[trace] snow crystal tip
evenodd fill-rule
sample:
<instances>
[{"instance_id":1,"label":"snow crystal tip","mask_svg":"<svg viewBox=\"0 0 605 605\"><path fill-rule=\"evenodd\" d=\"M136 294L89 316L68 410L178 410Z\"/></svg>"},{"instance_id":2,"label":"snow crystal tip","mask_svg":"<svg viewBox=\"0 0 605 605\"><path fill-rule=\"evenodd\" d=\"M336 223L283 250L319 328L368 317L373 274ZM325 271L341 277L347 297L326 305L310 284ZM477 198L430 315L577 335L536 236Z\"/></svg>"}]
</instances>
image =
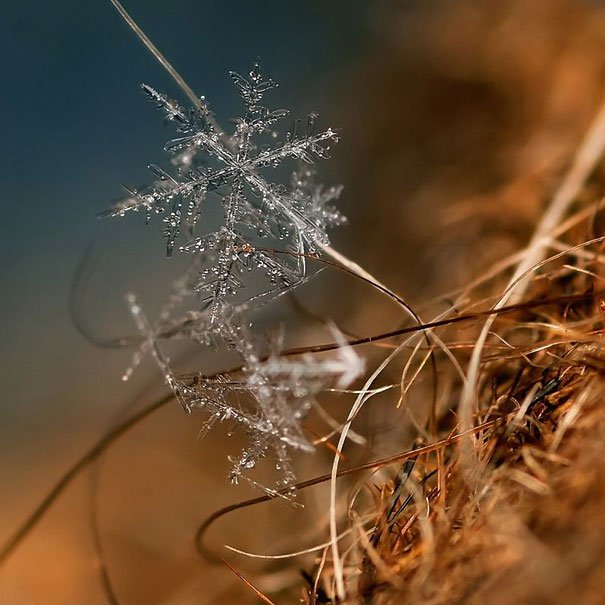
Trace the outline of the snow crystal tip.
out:
<instances>
[{"instance_id":1,"label":"snow crystal tip","mask_svg":"<svg viewBox=\"0 0 605 605\"><path fill-rule=\"evenodd\" d=\"M343 389L348 387L356 380L362 376L365 371L365 360L359 356L353 347L349 345L345 337L335 324L331 324L330 329L335 340L340 345L337 353L338 363L334 366L339 369L338 376L337 387Z\"/></svg>"}]
</instances>

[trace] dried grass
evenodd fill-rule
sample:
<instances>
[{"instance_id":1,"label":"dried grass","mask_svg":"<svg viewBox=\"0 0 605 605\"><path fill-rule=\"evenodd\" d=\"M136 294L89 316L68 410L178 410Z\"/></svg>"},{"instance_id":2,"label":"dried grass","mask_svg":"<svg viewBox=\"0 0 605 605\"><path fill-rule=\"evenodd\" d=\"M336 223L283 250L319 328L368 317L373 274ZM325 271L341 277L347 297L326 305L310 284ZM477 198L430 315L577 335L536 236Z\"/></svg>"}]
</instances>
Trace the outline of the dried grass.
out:
<instances>
[{"instance_id":1,"label":"dried grass","mask_svg":"<svg viewBox=\"0 0 605 605\"><path fill-rule=\"evenodd\" d=\"M320 513L308 535L318 540L311 546L292 535L293 552L271 555L231 548L236 556L267 560L267 573L248 574L240 557L231 570L265 602L334 603L446 605L456 603L603 603L605 588L605 355L602 348L605 317L604 189L600 164L605 143L602 80L605 18L600 10L578 2L512 0L496 4L466 1L453 9L446 4L413 18L415 56L384 72L386 85L374 87L396 108L400 123L389 123L395 156L402 137L428 137L413 158L402 159L357 190L362 198L372 196L372 219L384 212L380 241L358 256L362 266L383 268L378 278L397 287L419 282L428 301L417 316L401 298L363 268L334 250L328 250L341 270L393 301L393 330L377 330L372 303L355 313L369 335L351 339L351 344L363 348L379 370L362 388L355 405L330 434L316 436L333 460L332 472L300 483L300 491L330 481L330 495L322 493ZM347 432L371 394L385 398L391 412L399 408L408 421L404 432L356 438L362 460L343 450ZM165 398L108 434L72 467L0 555L1 564L29 532L66 486L116 440L167 402ZM195 541L203 557L218 559L204 544L205 531L224 515L271 500L268 495L217 510L199 529ZM461 114L449 119L440 105L424 107L427 94L455 94L462 105ZM360 145L367 174L367 158L386 128L369 129ZM338 345L334 343L285 351L284 355L325 352ZM397 259L416 255L430 241L431 253L404 267ZM278 577L277 573L303 569L304 583ZM496 123L483 120L472 136L463 134L473 120L487 116ZM434 298L435 285L457 288ZM351 225L368 226L362 209ZM435 236L434 223L447 226L442 236ZM410 216L429 200L422 216ZM361 428L377 428L365 417ZM431 64L424 74L419 64Z\"/></svg>"},{"instance_id":2,"label":"dried grass","mask_svg":"<svg viewBox=\"0 0 605 605\"><path fill-rule=\"evenodd\" d=\"M432 276L428 289L451 280L452 274L469 287L449 294L451 318L518 303L521 309L435 329L446 347L433 348L439 366L439 425L434 433L421 420L417 450L387 476L365 478L365 498L349 496L341 521L355 529L357 539L340 542L344 560L340 591L329 556L313 577L323 593L310 596L310 602L331 601L338 591L349 603L514 603L601 603L605 592L604 391L602 336L605 306L602 258L603 191L600 165L605 142L601 76L603 61L594 49L603 49L602 11L581 2L508 2L499 5L472 1L419 14L409 31L418 32L416 55L402 61L396 78L391 67L388 80L427 91L472 89L478 92L468 106L468 120L450 120L432 107L416 107L416 99L390 89L390 104L401 100L399 132L414 132L413 120L424 111L424 136L435 121L434 138L412 159L395 164L401 178L421 164L425 183L406 198L406 213L428 198L432 210L423 215L449 216L447 235L433 239L433 256L405 269L404 283L415 282L414 269ZM419 341L414 352L398 364L402 393L413 392L428 405L430 380L419 360L426 351ZM480 144L455 136L473 117L500 111L507 119L476 132ZM384 202L384 214L398 209L396 186L385 191L382 184L368 184ZM444 157L434 149L455 139L457 153L443 172ZM393 233L382 241L416 246L424 224L416 222L415 243ZM466 162L483 154L483 175ZM387 257L386 251L371 250L368 264ZM446 437L479 426L451 444ZM487 193L467 196L464 191L482 187ZM418 73L418 65L430 58L426 73ZM442 444L436 451L427 452L424 443ZM461 378L451 359L464 369L467 381ZM453 244L464 253L446 256ZM572 303L570 294L588 297ZM538 307L533 304L546 298L552 302ZM398 265L389 269L396 282ZM481 82L486 94L470 83ZM401 396L404 407L413 398Z\"/></svg>"}]
</instances>

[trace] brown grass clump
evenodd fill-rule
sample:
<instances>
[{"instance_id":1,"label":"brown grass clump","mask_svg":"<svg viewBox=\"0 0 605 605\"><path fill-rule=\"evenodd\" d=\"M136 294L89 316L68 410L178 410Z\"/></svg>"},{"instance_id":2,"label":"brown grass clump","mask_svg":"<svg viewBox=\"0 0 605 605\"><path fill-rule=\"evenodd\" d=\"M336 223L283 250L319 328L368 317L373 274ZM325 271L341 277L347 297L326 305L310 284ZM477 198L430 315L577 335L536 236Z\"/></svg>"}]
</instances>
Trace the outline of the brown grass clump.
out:
<instances>
[{"instance_id":1,"label":"brown grass clump","mask_svg":"<svg viewBox=\"0 0 605 605\"><path fill-rule=\"evenodd\" d=\"M442 285L472 284L421 309L423 319L444 313L454 318L513 304L514 310L436 328L445 348L431 342L436 366L436 422L430 423L431 379L426 347L421 344L386 374L404 389L399 405L410 410L419 436L405 460L351 488L343 506L352 538L341 540L342 569L332 567L329 548L316 561L313 578L319 590L309 596L309 602L334 602L339 585L334 576L342 573L347 602L380 604L521 603L601 603L605 601L605 440L603 326L604 319L602 157L605 138L603 103L603 12L585 2L443 3L400 21L393 19L390 51L402 52L385 70L370 63L384 83L367 101L374 106L379 95L397 110L381 112L377 119L384 127L368 131L363 154L374 145L383 167L359 195L379 200L369 211L382 213L386 230L380 245L367 250L367 267L378 267L389 257L389 283L416 284L427 293ZM418 262L402 267L390 252L396 248L401 256L414 253ZM430 240L428 255L416 252ZM435 224L442 225L444 233L435 236ZM480 356L473 355L485 334ZM401 147L411 137L417 144ZM371 322L371 308L363 317Z\"/></svg>"},{"instance_id":2,"label":"brown grass clump","mask_svg":"<svg viewBox=\"0 0 605 605\"><path fill-rule=\"evenodd\" d=\"M397 480L382 485L376 503L378 516L362 547L365 552L357 580L359 596L372 603L484 603L564 603L572 596L583 603L602 602L605 563L604 466L605 418L602 407L603 383L600 345L601 307L584 303L537 314L531 313L497 322L496 333L506 340L520 331L532 336L532 348L520 343L509 352L489 355L481 376L481 406L476 425L499 419L495 425L478 431L461 446L449 448L441 460L429 455L419 457L411 473L408 490L395 492ZM569 271L560 276L569 281Z\"/></svg>"},{"instance_id":3,"label":"brown grass clump","mask_svg":"<svg viewBox=\"0 0 605 605\"><path fill-rule=\"evenodd\" d=\"M468 295L466 304L451 318L456 324L435 327L446 346L435 350L440 410L438 424L425 430L420 423L415 449L397 457L393 475L374 476L364 483L353 485L341 508L346 506L350 539L341 543L346 601L381 604L410 603L564 603L572 597L582 603L602 603L605 586L605 490L605 416L602 405L604 391L602 337L605 302L601 271L603 236L592 232L592 244L585 237L600 221L602 213L600 201L577 211L559 230L566 251L552 254L525 276L530 279L521 300L491 316L477 309L494 309L496 298L478 302ZM466 424L455 402L464 400L463 377L447 374L448 355L466 370L473 363L471 354L483 326L493 318L480 364L471 422ZM309 602L333 602L338 569L332 567L327 547L314 576L319 589ZM400 376L405 392L413 391L412 381ZM427 402L430 388L419 386ZM413 352L422 358L423 346ZM406 365L417 366L408 358Z\"/></svg>"}]
</instances>

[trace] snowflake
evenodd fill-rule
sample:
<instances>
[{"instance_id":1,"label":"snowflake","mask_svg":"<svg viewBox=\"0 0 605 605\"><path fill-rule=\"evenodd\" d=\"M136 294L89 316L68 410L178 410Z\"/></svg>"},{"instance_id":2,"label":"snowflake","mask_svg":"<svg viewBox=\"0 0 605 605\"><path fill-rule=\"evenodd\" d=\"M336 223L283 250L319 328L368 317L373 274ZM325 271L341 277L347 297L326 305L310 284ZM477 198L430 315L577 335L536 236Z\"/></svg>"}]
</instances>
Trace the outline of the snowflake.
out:
<instances>
[{"instance_id":1,"label":"snowflake","mask_svg":"<svg viewBox=\"0 0 605 605\"><path fill-rule=\"evenodd\" d=\"M249 444L237 458L231 458L230 480L236 484L241 478L246 478L257 486L273 494L292 488L295 478L290 459L290 449L311 453L313 447L306 438L300 424L314 403L316 395L328 388L345 389L363 373L364 363L335 328L333 334L341 346L333 358L319 361L309 354L296 359L281 358L282 338L273 343L270 353L264 357L260 354L252 336L244 324L232 319L227 325L230 339L244 362L238 378L223 373L210 378L200 374L178 376L173 373L168 360L161 351L156 335L134 295L130 294L128 300L130 311L146 345L161 369L166 383L186 410L200 410L208 416L200 432L202 438L217 422L227 422L240 427L247 436ZM268 489L258 484L244 474L271 453L280 476L273 489ZM248 396L248 408L242 404L242 395ZM286 491L286 497L293 495Z\"/></svg>"},{"instance_id":2,"label":"snowflake","mask_svg":"<svg viewBox=\"0 0 605 605\"><path fill-rule=\"evenodd\" d=\"M257 62L246 78L234 72L229 72L245 105L244 115L236 120L235 132L229 137L217 130L206 106L185 110L179 104L144 84L144 91L175 125L181 136L168 142L164 149L173 154L174 176L155 165L148 166L158 180L142 190L128 189L130 195L116 204L105 216L121 216L130 211L144 211L148 222L153 214L164 214L164 232L167 242L167 255L172 254L182 230L191 240L180 247L181 251L205 256L206 265L199 273L196 289L213 322L220 322L228 306L244 285L242 275L245 270L259 269L273 285L289 286L299 281L305 274L304 255L317 253L318 245L329 244L326 228L341 222L340 214L324 208L324 203L338 195L340 189L312 190L308 175L291 189L269 181L265 175L266 169L278 167L287 158L310 164L316 158L325 158L331 142L337 141L337 134L331 129L314 133L315 115L310 115L304 130L297 121L281 143L275 144L274 125L288 114L284 109L271 111L261 104L265 93L277 85L262 76ZM210 193L219 194L223 207L223 222L217 230L194 238L193 233ZM267 252L258 242L286 241L290 259ZM261 145L263 137L274 145Z\"/></svg>"}]
</instances>

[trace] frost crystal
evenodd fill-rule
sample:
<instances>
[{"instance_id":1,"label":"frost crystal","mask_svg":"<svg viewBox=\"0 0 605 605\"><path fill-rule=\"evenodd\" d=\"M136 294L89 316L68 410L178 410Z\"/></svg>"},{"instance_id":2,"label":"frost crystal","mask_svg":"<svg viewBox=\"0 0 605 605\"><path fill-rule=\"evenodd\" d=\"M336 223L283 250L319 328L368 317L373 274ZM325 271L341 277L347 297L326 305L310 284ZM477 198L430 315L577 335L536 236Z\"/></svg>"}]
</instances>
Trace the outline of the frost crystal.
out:
<instances>
[{"instance_id":1,"label":"frost crystal","mask_svg":"<svg viewBox=\"0 0 605 605\"><path fill-rule=\"evenodd\" d=\"M172 255L182 230L189 240L180 247L181 251L205 255L206 266L200 271L196 289L200 292L202 303L208 307L212 322L221 321L225 306L238 294L244 283L241 276L244 270L259 269L271 283L287 286L297 283L304 275L304 254L317 252L317 244L329 244L326 228L341 221L340 214L323 206L325 202L337 196L339 189L324 191L302 180L291 190L282 185L269 181L265 174L269 168L277 168L284 160L293 159L309 164L316 158L326 158L330 143L338 139L332 128L318 133L314 132L315 116L310 116L303 130L297 121L281 143L275 144L274 125L288 114L286 110L271 111L261 104L265 93L277 85L271 80L263 78L256 63L247 78L230 71L245 106L244 116L236 120L235 132L229 137L215 129L207 108L186 110L177 103L146 85L142 88L173 124L181 136L168 142L164 149L173 155L174 175L153 164L148 167L157 178L151 185L140 190L128 189L130 195L115 205L106 215L121 216L130 211L144 211L148 220L155 214L164 214L164 233L167 243L167 255ZM217 230L194 237L194 230L211 194L219 195L223 208L223 222ZM257 245L262 239L269 244L285 240L293 257L278 257Z\"/></svg>"},{"instance_id":2,"label":"frost crystal","mask_svg":"<svg viewBox=\"0 0 605 605\"><path fill-rule=\"evenodd\" d=\"M250 443L232 463L231 478L235 483L262 459L272 455L281 474L275 489L289 488L294 480L289 451L312 449L300 425L318 393L325 388L345 388L363 371L361 361L345 343L334 358L319 362L310 355L292 359L280 357L280 343L275 344L265 355L251 334L246 316L252 309L304 282L309 276L305 259L329 243L327 229L344 223L344 218L331 203L340 196L341 187L325 188L315 182L314 159L327 157L330 144L338 139L334 130L314 131L316 116L310 115L304 128L297 121L280 143L272 128L287 115L287 110L270 110L262 104L266 92L277 85L262 76L257 62L247 77L229 72L245 105L243 116L235 120L235 131L229 136L219 130L202 97L199 107L187 109L145 84L142 90L176 127L179 136L166 144L165 150L172 154L172 168L165 170L153 164L148 167L156 178L151 185L140 189L126 188L129 194L104 215L121 216L130 211L144 211L147 222L156 214L162 214L168 257L176 250L191 255L191 268L175 285L170 299L154 325L148 321L134 295L128 297L128 306L143 340L124 379L128 378L145 353L152 353L166 381L185 410L201 410L207 415L201 434L205 433L219 420L244 430ZM204 345L224 343L240 355L243 369L235 376L176 375L159 344L165 339L187 339ZM268 174L288 159L297 164L286 185L271 181ZM214 230L200 229L198 225L217 221L206 205L216 198L222 207L222 220ZM242 293L249 270L257 275L254 292ZM187 297L196 299L195 309L180 312Z\"/></svg>"}]
</instances>

